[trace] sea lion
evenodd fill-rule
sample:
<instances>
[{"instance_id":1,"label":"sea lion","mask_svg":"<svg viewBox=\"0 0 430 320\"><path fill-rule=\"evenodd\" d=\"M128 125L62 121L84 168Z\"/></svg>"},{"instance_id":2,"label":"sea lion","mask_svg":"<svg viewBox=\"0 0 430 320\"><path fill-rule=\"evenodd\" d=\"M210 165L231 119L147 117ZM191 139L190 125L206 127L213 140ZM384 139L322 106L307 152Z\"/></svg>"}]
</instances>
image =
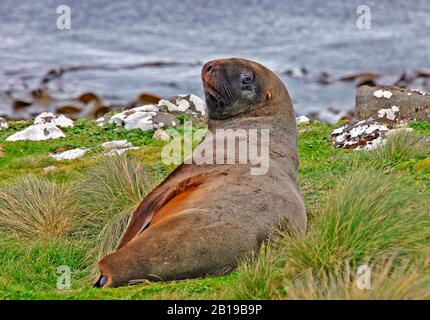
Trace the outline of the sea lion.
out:
<instances>
[{"instance_id":1,"label":"sea lion","mask_svg":"<svg viewBox=\"0 0 430 320\"><path fill-rule=\"evenodd\" d=\"M238 58L209 61L203 66L202 77L209 117L208 124L209 132L214 134L220 129L269 130L268 156L270 165L264 174L254 175L250 172L251 164L217 164L198 164L194 161L190 164L182 163L161 184L148 194L137 209L117 251L99 260L100 277L96 284L97 287L115 287L136 282L136 278L167 281L221 274L234 269L239 259L260 248L261 244L270 237L277 226L292 227L302 232L306 230L307 219L304 204L299 190L298 177L297 133L294 111L288 92L281 80L271 71L258 63ZM214 146L215 159L220 150ZM211 141L208 137L202 145Z\"/></svg>"}]
</instances>

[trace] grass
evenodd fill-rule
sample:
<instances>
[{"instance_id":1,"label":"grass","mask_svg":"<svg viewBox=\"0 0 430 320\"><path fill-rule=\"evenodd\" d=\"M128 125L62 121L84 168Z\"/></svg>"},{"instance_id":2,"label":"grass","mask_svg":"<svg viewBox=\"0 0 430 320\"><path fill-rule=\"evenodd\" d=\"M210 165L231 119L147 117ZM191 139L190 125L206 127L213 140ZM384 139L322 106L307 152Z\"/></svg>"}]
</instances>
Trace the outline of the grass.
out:
<instances>
[{"instance_id":1,"label":"grass","mask_svg":"<svg viewBox=\"0 0 430 320\"><path fill-rule=\"evenodd\" d=\"M409 161L413 161L416 159L423 159L427 151L424 145L423 145L419 136L412 132L402 131L397 133L390 135L386 140L383 146L376 148L365 153L359 153L358 161L362 164L364 161L371 167L382 169L389 169L394 167L407 165Z\"/></svg>"},{"instance_id":2,"label":"grass","mask_svg":"<svg viewBox=\"0 0 430 320\"><path fill-rule=\"evenodd\" d=\"M80 216L79 207L75 201L77 190L73 185L67 184L60 184L30 175L18 178L14 184L0 190L0 228L9 232L16 237L31 239L42 239L63 238L73 230L84 218Z\"/></svg>"},{"instance_id":3,"label":"grass","mask_svg":"<svg viewBox=\"0 0 430 320\"><path fill-rule=\"evenodd\" d=\"M426 247L429 239L428 194L430 190L430 151L419 144L417 136L430 135L430 128L427 123L411 122L416 133L393 138L381 149L374 152L355 152L331 148L328 135L334 126L319 123L299 125L300 180L309 218L308 234L301 236L286 234L248 258L241 261L236 271L222 276L163 283L146 282L135 286L103 290L94 289L91 285L94 278L94 264L100 256L114 250L136 206L149 190L175 167L161 163L160 154L165 142L153 141L151 132L143 133L138 130L124 131L113 126L99 127L92 121L79 120L76 127L65 129L67 138L44 142L5 142L6 137L28 125L28 122L12 122L10 130L0 131L0 143L6 155L0 159L0 221L6 221L0 225L0 299L317 299L428 299L430 290L428 271L429 251ZM142 149L129 152L127 156L116 158L101 157L100 143L115 139L126 139ZM56 162L47 155L59 148L69 149L76 147L91 147L92 151L85 157L71 161ZM46 224L30 217L45 215L45 205L49 208L70 208L55 214L48 210L54 220L64 214L73 218L70 222L45 229ZM357 266L368 263L372 272L372 290L357 289ZM57 290L56 285L58 275L55 269L63 264L69 266L72 272L71 290ZM56 166L52 171L44 172L46 166Z\"/></svg>"},{"instance_id":4,"label":"grass","mask_svg":"<svg viewBox=\"0 0 430 320\"><path fill-rule=\"evenodd\" d=\"M413 264L408 260L398 261L394 259L386 259L369 266L370 274L369 289L362 289L368 280L362 279L364 273L357 274L348 264L344 273L332 272L325 274L316 275L310 270L301 276L291 281L286 281L284 289L289 299L336 300L362 300L415 299L430 299L430 276L428 272L428 260L421 261L421 265ZM395 261L399 266L395 267ZM356 284L358 283L363 284L363 286Z\"/></svg>"},{"instance_id":5,"label":"grass","mask_svg":"<svg viewBox=\"0 0 430 320\"><path fill-rule=\"evenodd\" d=\"M428 211L428 205L429 193L416 190L415 186L408 183L403 179L385 175L378 171L371 169L359 169L340 179L337 186L327 196L320 209L313 216L312 227L305 236L285 237L284 243L287 267L296 271L311 269L317 271L335 271L340 269L347 258L354 266L366 259L372 259L379 255L384 255L396 252L403 253L409 253L426 246L430 235L430 215Z\"/></svg>"}]
</instances>

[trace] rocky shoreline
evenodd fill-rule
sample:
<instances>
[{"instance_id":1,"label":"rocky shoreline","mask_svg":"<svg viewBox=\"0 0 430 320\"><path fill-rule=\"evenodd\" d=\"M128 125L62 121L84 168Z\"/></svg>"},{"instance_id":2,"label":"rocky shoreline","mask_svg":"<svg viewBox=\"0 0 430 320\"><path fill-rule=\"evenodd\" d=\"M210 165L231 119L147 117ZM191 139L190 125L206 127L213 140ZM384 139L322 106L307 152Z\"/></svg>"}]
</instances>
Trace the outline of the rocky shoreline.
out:
<instances>
[{"instance_id":1,"label":"rocky shoreline","mask_svg":"<svg viewBox=\"0 0 430 320\"><path fill-rule=\"evenodd\" d=\"M31 85L24 79L20 79L21 83L17 88L15 84L0 90L0 116L12 120L32 119L44 111L62 114L72 119L96 119L106 114L117 110L130 109L148 104L157 104L163 98L158 95L143 91L137 94L135 98L129 101L121 102L100 95L95 92L85 91L78 95L72 96L61 87L61 80L67 73L89 70L115 70L145 68L160 68L168 66L194 66L199 63L183 63L175 62L156 61L152 62L125 65L82 65L53 68L46 71L38 81L36 85ZM417 92L430 91L430 72L423 70L409 70L402 73L385 73L368 71L345 74L324 70L313 70L305 66L289 69L280 72L281 76L293 79L304 85L310 83L321 86L321 90L330 85L341 84L358 88L365 87L379 87L387 84L404 89L413 87ZM314 111L310 111L304 114L311 120L335 123L341 120L350 119L354 117L354 106L344 109L327 105ZM303 115L302 111L299 115Z\"/></svg>"},{"instance_id":2,"label":"rocky shoreline","mask_svg":"<svg viewBox=\"0 0 430 320\"><path fill-rule=\"evenodd\" d=\"M99 126L114 125L125 130L139 129L143 131L155 131L153 138L165 141L171 140L169 134L163 130L177 127L186 118L199 125L204 126L207 122L206 104L202 99L192 94L174 96L169 99L161 99L154 96L141 95L138 100L115 112L98 104L99 98L93 94L87 93L75 100L87 105L79 112L72 112L72 107L61 107L60 112L42 112L35 117L33 124L21 130L10 135L5 140L9 142L26 140L31 141L53 140L66 137L61 128L73 127L76 119L84 112L86 118L93 119ZM422 91L386 85L370 86L366 84L359 87L357 91L355 110L349 117L342 117L343 123L332 131L330 138L333 147L358 150L370 150L382 145L390 134L404 130L412 130L406 127L410 121L430 122L430 95ZM121 154L126 151L138 149L126 140L119 140L107 142L101 145L106 155ZM68 150L60 150L50 154L55 160L70 160L83 156L88 150L84 148L77 148ZM314 116L298 116L295 121L300 124L318 121ZM0 117L0 131L8 130L10 121Z\"/></svg>"}]
</instances>

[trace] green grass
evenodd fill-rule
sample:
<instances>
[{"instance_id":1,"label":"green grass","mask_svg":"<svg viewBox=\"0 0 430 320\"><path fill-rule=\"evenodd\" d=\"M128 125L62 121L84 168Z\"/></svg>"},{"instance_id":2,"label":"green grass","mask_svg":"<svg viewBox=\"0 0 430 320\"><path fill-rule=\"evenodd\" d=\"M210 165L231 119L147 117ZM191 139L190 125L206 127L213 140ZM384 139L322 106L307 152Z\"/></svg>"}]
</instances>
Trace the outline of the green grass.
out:
<instances>
[{"instance_id":1,"label":"green grass","mask_svg":"<svg viewBox=\"0 0 430 320\"><path fill-rule=\"evenodd\" d=\"M60 198L65 204L79 198L78 204L83 208L76 216L76 226L58 237L27 236L6 225L0 226L0 299L302 299L310 298L321 299L429 298L430 287L428 273L429 250L425 248L429 238L428 195L430 188L430 150L416 146L416 136L393 139L389 148L373 153L335 149L330 146L329 135L334 126L318 123L299 125L300 180L309 218L308 234L301 236L287 234L247 259L241 260L238 270L223 276L164 283L146 282L138 285L114 289L98 290L91 287L94 276L94 264L98 256L114 248L135 206L148 191L175 167L161 163L160 154L165 142L152 140L153 132L125 131L112 126L98 127L93 121L79 120L76 127L64 129L67 138L44 142L5 142L6 137L27 126L30 122L12 122L10 130L0 131L0 142L6 154L0 160L0 192L10 192L11 188L23 187L22 182L29 174L42 184L59 187L69 185L78 185L79 193ZM142 149L130 152L121 160L100 157L100 143L116 139L126 139ZM354 284L357 265L368 262L375 268L371 291L357 290ZM91 147L92 151L83 158L71 161L57 162L47 155L59 148L70 148ZM70 290L57 290L57 267L62 265L70 266L72 274ZM417 135L430 135L429 123L414 122L409 125L414 128ZM46 173L42 169L53 165L57 168ZM111 239L106 234L117 234Z\"/></svg>"}]
</instances>

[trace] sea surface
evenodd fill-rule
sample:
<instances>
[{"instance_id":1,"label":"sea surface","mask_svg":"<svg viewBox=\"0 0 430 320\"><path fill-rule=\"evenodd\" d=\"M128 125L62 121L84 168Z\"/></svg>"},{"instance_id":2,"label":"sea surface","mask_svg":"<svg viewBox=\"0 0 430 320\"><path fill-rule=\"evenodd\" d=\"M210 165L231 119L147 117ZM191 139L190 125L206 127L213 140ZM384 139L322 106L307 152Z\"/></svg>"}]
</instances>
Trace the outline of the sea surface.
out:
<instances>
[{"instance_id":1,"label":"sea surface","mask_svg":"<svg viewBox=\"0 0 430 320\"><path fill-rule=\"evenodd\" d=\"M69 67L75 68L49 83L49 89L55 96L72 97L91 90L113 104L132 100L143 90L166 98L178 94L192 93L202 96L203 92L200 77L201 64L209 59L236 56L256 60L274 70L286 84L292 97L297 113L324 112L330 108L344 110L353 109L356 89L353 84L337 81L324 86L313 79L322 72L327 73L332 80L351 73L365 71L380 72L387 76L388 81L394 81L406 71L430 70L430 0L329 1L311 0L294 1L246 0L204 0L159 0L155 1L123 0L119 1L109 0L77 1L67 0L0 0L0 92L12 93L18 97L25 92L38 87L43 76L48 70ZM71 30L57 29L57 8L62 4L71 8ZM371 11L371 30L361 30L356 26L359 5L368 5ZM14 112L4 100L0 99L0 114ZM299 68L306 68L307 74L303 75ZM284 73L288 70L293 73L293 77Z\"/></svg>"}]
</instances>

